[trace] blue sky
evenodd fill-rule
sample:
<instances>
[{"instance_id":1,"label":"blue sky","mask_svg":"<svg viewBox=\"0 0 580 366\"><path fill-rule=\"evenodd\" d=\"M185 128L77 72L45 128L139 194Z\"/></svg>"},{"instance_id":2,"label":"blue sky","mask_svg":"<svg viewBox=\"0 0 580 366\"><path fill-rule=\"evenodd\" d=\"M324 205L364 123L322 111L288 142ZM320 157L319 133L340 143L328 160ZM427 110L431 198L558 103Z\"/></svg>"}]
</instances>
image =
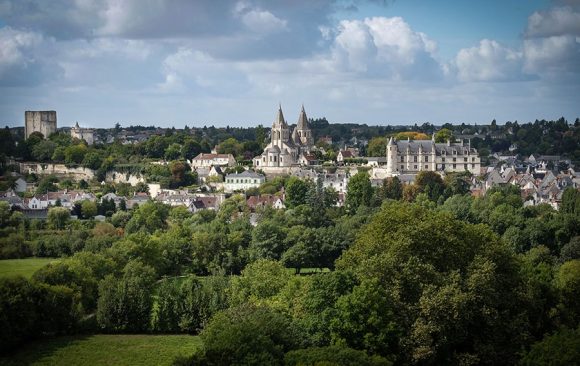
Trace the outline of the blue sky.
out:
<instances>
[{"instance_id":1,"label":"blue sky","mask_svg":"<svg viewBox=\"0 0 580 366\"><path fill-rule=\"evenodd\" d=\"M93 0L0 0L0 125L22 126L24 110L57 109L59 126L71 126L77 121L83 126L110 127L119 122L123 125L138 124L182 127L210 125L250 126L273 123L279 101L290 124L295 122L303 102L310 117L326 117L332 122L355 122L372 124L455 123L487 123L494 118L501 122L580 117L580 0L489 0L485 1L419 0L269 0Z\"/></svg>"}]
</instances>

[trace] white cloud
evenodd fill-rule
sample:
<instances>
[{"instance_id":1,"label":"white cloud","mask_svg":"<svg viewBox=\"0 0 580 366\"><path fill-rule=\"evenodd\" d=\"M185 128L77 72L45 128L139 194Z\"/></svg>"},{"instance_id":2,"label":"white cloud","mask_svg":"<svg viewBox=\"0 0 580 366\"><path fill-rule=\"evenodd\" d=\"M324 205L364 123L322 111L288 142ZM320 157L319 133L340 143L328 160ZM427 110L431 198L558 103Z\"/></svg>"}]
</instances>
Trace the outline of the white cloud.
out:
<instances>
[{"instance_id":1,"label":"white cloud","mask_svg":"<svg viewBox=\"0 0 580 366\"><path fill-rule=\"evenodd\" d=\"M571 34L580 35L580 12L575 11L572 7L557 7L547 11L535 12L528 18L527 28L525 34L527 38L542 37L547 37Z\"/></svg>"},{"instance_id":2,"label":"white cloud","mask_svg":"<svg viewBox=\"0 0 580 366\"><path fill-rule=\"evenodd\" d=\"M0 28L0 77L3 72L12 66L19 65L26 67L26 65L35 61L34 56L27 51L29 51L40 44L43 38L40 34L32 32L16 30L9 27Z\"/></svg>"},{"instance_id":3,"label":"white cloud","mask_svg":"<svg viewBox=\"0 0 580 366\"><path fill-rule=\"evenodd\" d=\"M539 38L527 39L524 41L525 71L541 74L547 74L552 76L564 73L580 73L580 37L572 35L561 35Z\"/></svg>"},{"instance_id":4,"label":"white cloud","mask_svg":"<svg viewBox=\"0 0 580 366\"><path fill-rule=\"evenodd\" d=\"M443 70L436 58L436 43L422 33L414 31L401 17L388 18L382 17L375 17L362 20L344 20L339 23L334 42L333 52L337 63L357 72L367 72L371 75L382 75L387 78L400 79L427 79L440 76Z\"/></svg>"},{"instance_id":5,"label":"white cloud","mask_svg":"<svg viewBox=\"0 0 580 366\"><path fill-rule=\"evenodd\" d=\"M456 67L458 79L462 81L502 81L517 80L522 78L522 53L503 46L494 40L485 39L480 41L479 45L475 47L461 49L458 53L454 61L454 66Z\"/></svg>"},{"instance_id":6,"label":"white cloud","mask_svg":"<svg viewBox=\"0 0 580 366\"><path fill-rule=\"evenodd\" d=\"M240 18L245 27L256 33L266 33L275 32L287 29L287 21L279 18L269 11L257 7L253 7L248 3L244 1L239 1L234 7L234 16Z\"/></svg>"}]
</instances>

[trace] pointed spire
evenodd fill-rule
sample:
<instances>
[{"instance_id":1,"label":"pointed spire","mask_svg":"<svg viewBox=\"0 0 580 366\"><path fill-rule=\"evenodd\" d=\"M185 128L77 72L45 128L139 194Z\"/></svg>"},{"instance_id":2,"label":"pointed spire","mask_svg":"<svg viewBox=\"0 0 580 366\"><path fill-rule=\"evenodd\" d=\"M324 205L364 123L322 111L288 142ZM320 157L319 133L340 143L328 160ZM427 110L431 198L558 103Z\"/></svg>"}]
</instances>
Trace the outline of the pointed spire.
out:
<instances>
[{"instance_id":1,"label":"pointed spire","mask_svg":"<svg viewBox=\"0 0 580 366\"><path fill-rule=\"evenodd\" d=\"M391 136L388 142L388 145L395 145L393 137Z\"/></svg>"},{"instance_id":2,"label":"pointed spire","mask_svg":"<svg viewBox=\"0 0 580 366\"><path fill-rule=\"evenodd\" d=\"M307 129L308 127L307 123L308 123L307 117L305 111L303 103L302 106L301 110L297 124L297 128L300 129Z\"/></svg>"},{"instance_id":3,"label":"pointed spire","mask_svg":"<svg viewBox=\"0 0 580 366\"><path fill-rule=\"evenodd\" d=\"M286 125L286 122L285 122L281 106L281 104L279 104L279 109L278 111L277 118L274 124L278 124L278 125L282 126Z\"/></svg>"}]
</instances>

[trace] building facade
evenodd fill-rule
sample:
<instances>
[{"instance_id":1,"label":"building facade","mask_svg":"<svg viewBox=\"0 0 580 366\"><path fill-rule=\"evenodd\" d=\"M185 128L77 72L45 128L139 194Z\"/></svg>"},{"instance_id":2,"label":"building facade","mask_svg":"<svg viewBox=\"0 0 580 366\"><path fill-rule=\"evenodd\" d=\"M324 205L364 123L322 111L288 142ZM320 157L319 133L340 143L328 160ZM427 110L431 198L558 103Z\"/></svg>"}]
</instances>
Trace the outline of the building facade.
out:
<instances>
[{"instance_id":1,"label":"building facade","mask_svg":"<svg viewBox=\"0 0 580 366\"><path fill-rule=\"evenodd\" d=\"M406 174L417 174L422 171L451 172L461 172L468 171L476 175L480 173L481 164L479 155L476 149L470 147L470 143L466 144L462 141L458 143L437 143L433 140L411 140L396 141L391 137L386 147L387 165L387 175L392 176Z\"/></svg>"},{"instance_id":2,"label":"building facade","mask_svg":"<svg viewBox=\"0 0 580 366\"><path fill-rule=\"evenodd\" d=\"M201 153L191 160L190 165L193 168L219 166L226 166L230 167L235 166L236 161L232 154L215 154Z\"/></svg>"},{"instance_id":3,"label":"building facade","mask_svg":"<svg viewBox=\"0 0 580 366\"><path fill-rule=\"evenodd\" d=\"M34 132L39 132L45 137L43 138L48 138L51 134L56 132L57 128L57 120L56 111L25 111L25 138L28 139L30 135Z\"/></svg>"},{"instance_id":4,"label":"building facade","mask_svg":"<svg viewBox=\"0 0 580 366\"><path fill-rule=\"evenodd\" d=\"M258 168L277 167L290 167L294 165L298 165L301 156L310 153L314 145L314 141L311 129L310 129L304 107L302 107L298 120L297 125L291 133L290 128L284 118L282 110L280 105L278 112L277 117L272 126L271 131L271 141L266 147L261 155L254 158L253 161L254 166Z\"/></svg>"},{"instance_id":5,"label":"building facade","mask_svg":"<svg viewBox=\"0 0 580 366\"><path fill-rule=\"evenodd\" d=\"M77 139L86 141L88 145L90 145L94 144L94 131L93 129L85 128L81 128L77 122L73 128L71 128L70 133L72 138L77 138Z\"/></svg>"},{"instance_id":6,"label":"building facade","mask_svg":"<svg viewBox=\"0 0 580 366\"><path fill-rule=\"evenodd\" d=\"M225 181L224 185L225 191L229 192L240 191L246 190L252 188L257 188L265 182L265 176L252 171L243 171L245 172L230 174L226 175Z\"/></svg>"}]
</instances>

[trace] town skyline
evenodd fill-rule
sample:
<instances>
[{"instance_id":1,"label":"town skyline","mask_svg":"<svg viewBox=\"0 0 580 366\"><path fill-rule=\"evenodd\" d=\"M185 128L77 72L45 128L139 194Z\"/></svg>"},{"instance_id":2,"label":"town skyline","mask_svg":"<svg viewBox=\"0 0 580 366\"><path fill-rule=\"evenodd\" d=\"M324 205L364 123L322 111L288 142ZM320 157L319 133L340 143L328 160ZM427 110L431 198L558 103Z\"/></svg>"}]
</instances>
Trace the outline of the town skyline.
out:
<instances>
[{"instance_id":1,"label":"town skyline","mask_svg":"<svg viewBox=\"0 0 580 366\"><path fill-rule=\"evenodd\" d=\"M218 4L208 1L127 1L119 3L108 1L91 3L59 1L47 5L35 0L3 2L0 8L0 110L0 124L14 127L22 124L24 110L58 110L61 126L81 125L100 128L120 123L175 127L208 125L242 127L272 124L279 101L290 116L297 115L303 103L312 117L326 117L330 122L388 125L483 123L513 121L553 120L563 117L571 122L580 115L580 59L580 13L578 1L494 1L470 4L451 0L442 2L436 7L424 0L390 1L339 1L323 0L315 2L223 1Z\"/></svg>"}]
</instances>

